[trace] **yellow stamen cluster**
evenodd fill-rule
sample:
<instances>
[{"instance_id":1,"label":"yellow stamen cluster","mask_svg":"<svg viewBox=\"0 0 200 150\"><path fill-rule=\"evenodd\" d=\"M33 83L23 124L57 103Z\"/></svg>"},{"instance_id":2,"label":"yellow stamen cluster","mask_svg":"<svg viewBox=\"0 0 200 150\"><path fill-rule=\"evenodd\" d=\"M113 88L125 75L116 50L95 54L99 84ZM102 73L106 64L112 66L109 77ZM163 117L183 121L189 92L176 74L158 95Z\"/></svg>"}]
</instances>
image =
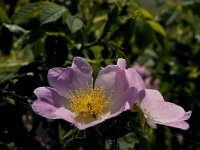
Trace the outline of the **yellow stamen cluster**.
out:
<instances>
[{"instance_id":1,"label":"yellow stamen cluster","mask_svg":"<svg viewBox=\"0 0 200 150\"><path fill-rule=\"evenodd\" d=\"M91 118L95 119L98 118L102 115L102 111L108 103L110 103L111 96L107 97L105 97L105 92L103 87L97 88L89 87L89 86L85 89L80 89L82 88L75 90L72 94L71 92L70 102L70 106L73 111L77 117L78 116L87 118Z\"/></svg>"}]
</instances>

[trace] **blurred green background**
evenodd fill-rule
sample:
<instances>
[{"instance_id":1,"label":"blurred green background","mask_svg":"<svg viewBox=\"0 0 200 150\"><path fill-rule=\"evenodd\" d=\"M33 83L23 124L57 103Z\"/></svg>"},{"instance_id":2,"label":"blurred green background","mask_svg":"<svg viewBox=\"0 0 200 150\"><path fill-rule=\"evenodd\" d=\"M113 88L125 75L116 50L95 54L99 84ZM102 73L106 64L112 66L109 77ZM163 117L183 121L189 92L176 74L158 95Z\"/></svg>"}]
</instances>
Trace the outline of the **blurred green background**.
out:
<instances>
[{"instance_id":1,"label":"blurred green background","mask_svg":"<svg viewBox=\"0 0 200 150\"><path fill-rule=\"evenodd\" d=\"M106 141L105 145L106 149L113 149L130 150L134 149L173 150L200 150L200 116L200 22L200 1L196 0L169 0L163 1L159 0L151 1L139 0L141 1L131 0L48 0L44 1L34 0L0 0L0 121L0 149L20 150L51 149L55 150L64 149L78 149L83 150L97 149L102 149L99 137L97 133L94 129L88 129L85 131L78 131L64 121L60 120L47 120L34 114L31 109L31 104L36 98L32 91L39 86L49 86L46 78L48 69L55 67L65 67L71 65L71 60L76 56L84 57L91 65L94 71L94 76L96 76L101 67L111 64L115 64L118 58L125 58L128 62L129 67L138 64L147 68L143 76L149 87L159 89L166 100L177 104L183 107L186 111L192 110L192 117L187 121L190 125L189 129L185 131L178 129L162 126L158 126L158 129L152 129L146 126L143 130L139 124L137 114L133 113L123 114L102 124L104 135ZM116 130L117 126L124 127L124 130ZM127 120L126 115L130 116L134 119Z\"/></svg>"}]
</instances>

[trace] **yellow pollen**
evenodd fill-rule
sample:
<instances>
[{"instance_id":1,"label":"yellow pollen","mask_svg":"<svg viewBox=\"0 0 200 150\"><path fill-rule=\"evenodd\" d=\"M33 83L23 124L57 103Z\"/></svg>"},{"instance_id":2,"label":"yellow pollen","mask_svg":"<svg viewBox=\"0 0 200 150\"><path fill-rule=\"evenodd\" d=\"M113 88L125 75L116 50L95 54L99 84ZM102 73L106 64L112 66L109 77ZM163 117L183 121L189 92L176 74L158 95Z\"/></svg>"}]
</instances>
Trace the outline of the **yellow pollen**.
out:
<instances>
[{"instance_id":1,"label":"yellow pollen","mask_svg":"<svg viewBox=\"0 0 200 150\"><path fill-rule=\"evenodd\" d=\"M79 89L74 91L71 95L69 99L71 109L72 109L75 114L76 118L78 116L87 118L91 118L95 119L101 117L102 113L102 111L109 102L110 104L110 101L112 94L108 97L104 96L105 92L103 87L97 88L89 87L89 85L86 89L82 89L82 88Z\"/></svg>"}]
</instances>

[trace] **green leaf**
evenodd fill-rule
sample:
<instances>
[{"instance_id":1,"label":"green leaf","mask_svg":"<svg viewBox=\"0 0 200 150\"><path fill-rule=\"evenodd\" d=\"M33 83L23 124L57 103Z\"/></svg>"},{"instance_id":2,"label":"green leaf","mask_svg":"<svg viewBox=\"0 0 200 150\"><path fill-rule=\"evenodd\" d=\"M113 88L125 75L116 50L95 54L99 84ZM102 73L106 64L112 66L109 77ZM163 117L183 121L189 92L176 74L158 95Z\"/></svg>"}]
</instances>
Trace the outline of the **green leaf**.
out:
<instances>
[{"instance_id":1,"label":"green leaf","mask_svg":"<svg viewBox=\"0 0 200 150\"><path fill-rule=\"evenodd\" d=\"M24 33L27 31L25 30L19 26L14 24L4 24L4 25L10 32L15 33Z\"/></svg>"},{"instance_id":2,"label":"green leaf","mask_svg":"<svg viewBox=\"0 0 200 150\"><path fill-rule=\"evenodd\" d=\"M148 24L149 24L152 29L156 32L162 35L162 36L166 36L166 32L164 28L158 23L154 21L150 20L146 21L147 23Z\"/></svg>"},{"instance_id":3,"label":"green leaf","mask_svg":"<svg viewBox=\"0 0 200 150\"><path fill-rule=\"evenodd\" d=\"M79 19L72 16L68 16L66 22L68 26L72 33L73 33L79 30L83 27L83 22Z\"/></svg>"},{"instance_id":4,"label":"green leaf","mask_svg":"<svg viewBox=\"0 0 200 150\"><path fill-rule=\"evenodd\" d=\"M64 13L68 10L64 7L56 5L51 5L53 4L49 5L44 8L40 17L40 23L41 25L44 24L48 23L53 22L60 18L63 14Z\"/></svg>"},{"instance_id":5,"label":"green leaf","mask_svg":"<svg viewBox=\"0 0 200 150\"><path fill-rule=\"evenodd\" d=\"M147 10L143 8L142 8L138 10L140 11L139 12L144 18L151 19L153 18L153 15Z\"/></svg>"},{"instance_id":6,"label":"green leaf","mask_svg":"<svg viewBox=\"0 0 200 150\"><path fill-rule=\"evenodd\" d=\"M74 137L76 133L77 135L78 130L75 128L72 129L68 132L66 132L68 133L64 135L63 139L69 138L73 138L73 135Z\"/></svg>"},{"instance_id":7,"label":"green leaf","mask_svg":"<svg viewBox=\"0 0 200 150\"><path fill-rule=\"evenodd\" d=\"M25 19L26 17L30 16L32 17L40 11L44 3L36 2L35 3L31 3L26 5L26 6L23 7L12 16L11 19L13 22L16 22L21 19Z\"/></svg>"},{"instance_id":8,"label":"green leaf","mask_svg":"<svg viewBox=\"0 0 200 150\"><path fill-rule=\"evenodd\" d=\"M7 15L3 9L1 7L0 9L0 24L5 23L9 23L10 21Z\"/></svg>"}]
</instances>

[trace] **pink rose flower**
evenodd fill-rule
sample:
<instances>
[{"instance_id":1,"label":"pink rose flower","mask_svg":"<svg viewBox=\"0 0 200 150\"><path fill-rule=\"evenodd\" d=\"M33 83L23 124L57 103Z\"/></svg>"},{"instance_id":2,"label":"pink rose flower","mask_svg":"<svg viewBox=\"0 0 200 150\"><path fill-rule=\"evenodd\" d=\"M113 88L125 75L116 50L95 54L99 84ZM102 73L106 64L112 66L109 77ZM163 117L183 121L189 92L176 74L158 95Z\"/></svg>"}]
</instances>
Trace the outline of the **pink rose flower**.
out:
<instances>
[{"instance_id":1,"label":"pink rose flower","mask_svg":"<svg viewBox=\"0 0 200 150\"><path fill-rule=\"evenodd\" d=\"M40 87L34 90L35 95L37 96L37 100L33 102L32 107L33 111L39 115L49 119L63 119L73 124L78 128L82 130L87 128L98 124L110 118L114 117L118 115L122 112L131 109L135 101L138 96L138 90L134 87L129 87L129 80L126 75L125 71L117 65L110 65L104 68L100 71L93 86L92 70L91 66L83 59L79 57L74 57L71 67L64 68L58 67L50 69L47 76L49 83L51 87Z\"/></svg>"}]
</instances>

